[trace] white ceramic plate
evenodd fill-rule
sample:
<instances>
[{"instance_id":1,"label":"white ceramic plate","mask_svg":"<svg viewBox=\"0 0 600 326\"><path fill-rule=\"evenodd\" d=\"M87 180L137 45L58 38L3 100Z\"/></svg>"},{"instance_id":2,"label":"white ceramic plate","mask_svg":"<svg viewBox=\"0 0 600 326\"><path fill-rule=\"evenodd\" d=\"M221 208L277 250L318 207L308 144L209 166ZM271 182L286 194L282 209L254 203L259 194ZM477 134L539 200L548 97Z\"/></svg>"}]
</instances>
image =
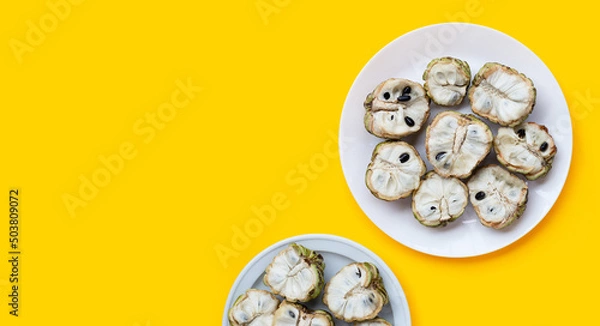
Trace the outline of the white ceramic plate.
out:
<instances>
[{"instance_id":1,"label":"white ceramic plate","mask_svg":"<svg viewBox=\"0 0 600 326\"><path fill-rule=\"evenodd\" d=\"M425 27L406 34L393 41L377 53L360 72L346 98L340 123L340 152L342 166L347 183L355 199L366 215L384 232L397 241L420 252L443 257L467 257L485 254L507 246L525 235L541 221L556 201L563 187L569 170L572 153L572 132L569 112L563 93L551 72L535 54L518 41L498 31L478 25L455 23L447 23ZM526 211L520 219L504 230L492 230L481 225L470 204L462 217L442 228L427 228L418 223L411 212L411 198L388 202L377 199L366 188L364 178L374 147L383 140L368 133L363 124L365 110L363 105L366 95L387 78L400 77L423 83L422 75L429 61L439 56L453 56L469 62L473 77L485 62L495 61L511 66L531 78L537 90L537 100L533 112L527 120L546 125L554 139L558 149L552 169L546 177L529 183L529 199ZM425 129L436 115L446 110L432 103L429 121L421 131L404 139L415 146L426 163L428 170L433 169L425 157ZM456 108L459 112L472 113L466 97L462 104ZM495 154L491 153L483 164L496 162ZM498 127L488 122L495 136Z\"/></svg>"},{"instance_id":2,"label":"white ceramic plate","mask_svg":"<svg viewBox=\"0 0 600 326\"><path fill-rule=\"evenodd\" d=\"M222 320L223 326L229 325L227 314L233 302L248 289L252 288L268 290L262 281L265 269L276 255L291 243L298 243L323 255L326 266L324 275L326 283L343 267L353 262L373 262L378 268L389 296L390 303L384 307L379 316L387 320L396 326L406 326L411 325L410 314L407 301L399 282L388 266L376 255L365 247L347 239L331 235L311 234L285 239L264 250L258 255L245 267L236 280L229 294ZM311 309L327 309L322 302L322 294L319 297L305 305ZM336 319L336 325L351 325Z\"/></svg>"}]
</instances>

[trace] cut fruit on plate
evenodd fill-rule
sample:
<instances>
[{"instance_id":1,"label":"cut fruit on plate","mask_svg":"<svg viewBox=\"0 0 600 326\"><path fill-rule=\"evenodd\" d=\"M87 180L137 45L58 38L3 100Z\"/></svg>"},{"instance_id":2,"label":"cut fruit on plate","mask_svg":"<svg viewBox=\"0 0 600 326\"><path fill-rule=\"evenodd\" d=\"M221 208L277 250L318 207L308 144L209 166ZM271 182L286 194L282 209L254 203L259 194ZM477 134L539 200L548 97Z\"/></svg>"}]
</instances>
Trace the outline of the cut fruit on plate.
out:
<instances>
[{"instance_id":1,"label":"cut fruit on plate","mask_svg":"<svg viewBox=\"0 0 600 326\"><path fill-rule=\"evenodd\" d=\"M300 304L292 303L284 300L274 314L273 321L273 325L282 326L334 326L335 322L329 313L323 310L318 310L312 311Z\"/></svg>"},{"instance_id":2,"label":"cut fruit on plate","mask_svg":"<svg viewBox=\"0 0 600 326\"><path fill-rule=\"evenodd\" d=\"M330 280L325 289L323 300L326 305L336 318L348 322L369 320L375 318L389 299L376 266L370 263L353 263L344 267Z\"/></svg>"},{"instance_id":3,"label":"cut fruit on plate","mask_svg":"<svg viewBox=\"0 0 600 326\"><path fill-rule=\"evenodd\" d=\"M465 184L461 182L458 178L451 177L447 178L442 177L433 171L431 171L426 174L424 179L413 195L412 207L415 218L422 224L426 226L433 227L444 226L460 217L463 213L468 203L468 190Z\"/></svg>"},{"instance_id":4,"label":"cut fruit on plate","mask_svg":"<svg viewBox=\"0 0 600 326\"><path fill-rule=\"evenodd\" d=\"M272 293L263 290L249 289L244 294L240 295L229 310L229 321L232 326L272 326L274 313L278 308L280 301Z\"/></svg>"},{"instance_id":5,"label":"cut fruit on plate","mask_svg":"<svg viewBox=\"0 0 600 326\"><path fill-rule=\"evenodd\" d=\"M469 91L469 97L473 112L495 123L505 126L516 126L525 120L532 111L536 101L536 90L531 79L512 68L499 63L492 62L484 65L475 76L473 81L473 85Z\"/></svg>"},{"instance_id":6,"label":"cut fruit on plate","mask_svg":"<svg viewBox=\"0 0 600 326\"><path fill-rule=\"evenodd\" d=\"M353 241L338 236L318 234L308 234L285 239L269 247L253 258L241 272L232 287L228 296L223 315L223 326L228 325L228 312L237 298L251 288L269 291L268 287L263 282L264 272L267 267L279 253L287 248L293 243L303 246L321 254L326 265L324 273L324 278L326 282L345 266L357 262L369 262L377 267L382 281L388 294L389 304L384 305L378 317L386 320L396 326L407 326L411 325L410 313L405 295L397 278L384 261L368 249ZM322 300L322 295L310 301L302 304L312 311L323 310L328 311ZM335 326L349 326L353 323L335 320Z\"/></svg>"},{"instance_id":7,"label":"cut fruit on plate","mask_svg":"<svg viewBox=\"0 0 600 326\"><path fill-rule=\"evenodd\" d=\"M386 141L377 145L373 152L371 162L368 166L366 174L366 185L375 197L389 201L407 197L420 185L420 178L426 171L426 166L413 146L403 141Z\"/></svg>"},{"instance_id":8,"label":"cut fruit on plate","mask_svg":"<svg viewBox=\"0 0 600 326\"><path fill-rule=\"evenodd\" d=\"M399 139L419 131L429 116L429 100L423 87L419 84L409 80L398 78L392 78L381 83L376 87L374 91L368 94L364 104L366 111L364 118L364 122L366 130L379 138L394 139Z\"/></svg>"},{"instance_id":9,"label":"cut fruit on plate","mask_svg":"<svg viewBox=\"0 0 600 326\"><path fill-rule=\"evenodd\" d=\"M325 266L322 256L316 252L301 245L293 243L276 255L271 263L266 269L264 278L263 278L265 285L269 286L272 292L282 296L288 301L295 302L306 302L315 298L320 294L324 284L323 273Z\"/></svg>"},{"instance_id":10,"label":"cut fruit on plate","mask_svg":"<svg viewBox=\"0 0 600 326\"><path fill-rule=\"evenodd\" d=\"M425 146L428 159L437 173L444 177L452 177L465 178L471 175L473 171L483 160L491 150L493 139L492 133L488 126L474 115L462 114L451 111L445 111L438 114L427 129Z\"/></svg>"},{"instance_id":11,"label":"cut fruit on plate","mask_svg":"<svg viewBox=\"0 0 600 326\"><path fill-rule=\"evenodd\" d=\"M345 179L353 196L364 213L377 227L393 239L417 251L442 257L470 257L486 254L508 246L532 230L547 214L558 198L569 173L573 144L571 121L569 110L561 88L549 69L531 50L513 38L496 30L474 24L448 23L429 26L415 30L401 36L375 54L358 75L349 91L343 107L340 123L339 142L341 164ZM552 169L546 176L530 183L530 189L528 207L519 220L500 231L482 226L476 213L470 203L458 219L442 228L424 228L413 216L412 201L407 199L388 202L376 199L365 185L365 169L369 164L373 149L382 141L365 130L363 118L365 114L363 104L365 97L379 83L390 78L404 78L410 80L421 80L428 64L433 60L443 56L450 56L468 62L473 74L488 62L499 62L524 74L534 82L536 91L535 108L526 119L547 127L559 151L552 161ZM423 129L402 139L414 146L424 160L428 170L433 170L432 160L440 152L427 156L425 146L426 134ZM460 104L448 109L463 114L473 114L469 100L464 99ZM449 43L441 39L443 47L432 52L431 40L446 35L455 35ZM430 125L434 117L447 108L431 104L430 117L426 123ZM490 128L493 135L497 135L499 126L482 118L482 122ZM495 155L489 155L478 165L482 166L496 162Z\"/></svg>"},{"instance_id":12,"label":"cut fruit on plate","mask_svg":"<svg viewBox=\"0 0 600 326\"><path fill-rule=\"evenodd\" d=\"M433 102L439 105L448 107L455 106L461 103L466 95L467 89L470 83L471 75L470 68L467 62L451 57L443 57L432 60L428 65L423 75L423 79L425 83L424 87Z\"/></svg>"},{"instance_id":13,"label":"cut fruit on plate","mask_svg":"<svg viewBox=\"0 0 600 326\"><path fill-rule=\"evenodd\" d=\"M525 210L528 197L528 186L524 181L497 165L492 164L479 169L469 181L467 185L469 189L470 200L482 224L495 229L500 229L505 228L521 216Z\"/></svg>"},{"instance_id":14,"label":"cut fruit on plate","mask_svg":"<svg viewBox=\"0 0 600 326\"><path fill-rule=\"evenodd\" d=\"M553 139L546 127L533 122L528 122L513 128L499 128L498 133L494 140L494 148L499 162L512 172L523 174L528 180L535 180L546 175L550 170L555 156L557 152L557 148Z\"/></svg>"},{"instance_id":15,"label":"cut fruit on plate","mask_svg":"<svg viewBox=\"0 0 600 326\"><path fill-rule=\"evenodd\" d=\"M367 321L359 322L354 323L353 326L392 326L389 322L383 319L379 318L376 319Z\"/></svg>"}]
</instances>

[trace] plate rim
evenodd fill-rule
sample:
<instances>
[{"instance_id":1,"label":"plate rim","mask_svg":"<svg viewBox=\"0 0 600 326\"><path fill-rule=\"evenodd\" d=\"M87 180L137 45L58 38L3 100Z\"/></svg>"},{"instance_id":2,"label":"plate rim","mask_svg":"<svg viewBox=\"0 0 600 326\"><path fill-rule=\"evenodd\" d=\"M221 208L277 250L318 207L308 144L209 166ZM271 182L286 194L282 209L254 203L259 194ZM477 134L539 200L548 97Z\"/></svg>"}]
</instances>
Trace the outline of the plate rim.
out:
<instances>
[{"instance_id":1,"label":"plate rim","mask_svg":"<svg viewBox=\"0 0 600 326\"><path fill-rule=\"evenodd\" d=\"M229 326L227 313L234 298L234 291L242 281L249 270L260 260L276 248L289 243L308 240L326 240L338 242L348 245L356 249L373 258L377 264L377 267L388 275L401 294L401 300L406 303L402 305L403 310L401 313L406 319L408 325L412 325L409 303L405 292L400 282L391 268L386 264L384 260L368 248L357 242L341 236L330 234L315 233L313 234L303 234L290 237L280 240L264 249L249 261L238 275L230 288L225 304L222 321L223 326Z\"/></svg>"},{"instance_id":2,"label":"plate rim","mask_svg":"<svg viewBox=\"0 0 600 326\"><path fill-rule=\"evenodd\" d=\"M494 28L487 26L478 24L461 22L446 22L427 25L411 30L398 36L377 51L367 62L356 76L346 94L342 109L338 131L338 150L340 154L340 162L346 185L363 214L380 230L387 236L396 242L402 245L418 252L437 257L450 258L468 258L486 255L503 249L522 239L541 223L559 199L562 193L571 169L573 153L573 125L568 104L563 91L556 77L543 60L527 46L512 36ZM382 229L366 214L362 204L358 201L356 196L348 181L349 175L348 167L345 167L344 161L345 153L343 149L344 144L342 140L346 135L343 128L344 115L348 114L346 109L353 103L349 103L351 91L355 88L358 82L380 56L401 39L415 33L421 33L433 29L444 27L448 26L460 28L461 26L481 29L491 33L496 33L511 40L537 58L542 65L550 74L553 78L549 82L554 83L561 92L562 97L561 106L567 107L570 142L568 144L568 154L563 149L561 152L569 155L566 159L566 173L559 181L559 190L556 197L537 221L525 229L515 238L508 241L502 245L492 249L483 251L464 254L452 253L441 253L426 249L420 248L418 244L412 243L402 242L393 237L386 231Z\"/></svg>"}]
</instances>

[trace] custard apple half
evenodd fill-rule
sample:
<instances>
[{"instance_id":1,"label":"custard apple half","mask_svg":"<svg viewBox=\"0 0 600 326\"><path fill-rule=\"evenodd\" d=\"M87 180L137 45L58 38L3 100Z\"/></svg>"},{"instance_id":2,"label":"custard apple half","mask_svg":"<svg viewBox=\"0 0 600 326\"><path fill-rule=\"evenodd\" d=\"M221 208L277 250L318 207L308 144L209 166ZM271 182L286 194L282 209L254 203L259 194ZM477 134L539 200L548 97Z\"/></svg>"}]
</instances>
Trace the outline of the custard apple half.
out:
<instances>
[{"instance_id":1,"label":"custard apple half","mask_svg":"<svg viewBox=\"0 0 600 326\"><path fill-rule=\"evenodd\" d=\"M414 147L403 141L386 141L377 145L373 153L371 162L368 166L366 176L366 185L373 195L381 199L389 201L407 197L420 185L420 178L426 171L425 164Z\"/></svg>"},{"instance_id":2,"label":"custard apple half","mask_svg":"<svg viewBox=\"0 0 600 326\"><path fill-rule=\"evenodd\" d=\"M536 100L536 90L532 81L523 74L510 67L497 63L486 63L474 77L473 84L469 91L469 97L473 112L489 120L502 126L508 126L512 127L517 125L524 121L532 111Z\"/></svg>"},{"instance_id":3,"label":"custard apple half","mask_svg":"<svg viewBox=\"0 0 600 326\"><path fill-rule=\"evenodd\" d=\"M505 127L499 128L498 133L494 140L494 149L496 153L498 161L510 171L523 174L528 180L535 180L546 175L551 168L554 157L557 152L557 148L552 137L548 132L546 127L533 122L528 122L512 128Z\"/></svg>"},{"instance_id":4,"label":"custard apple half","mask_svg":"<svg viewBox=\"0 0 600 326\"><path fill-rule=\"evenodd\" d=\"M526 183L518 177L512 174L498 165L491 164L478 170L471 178L467 184L469 191L470 202L483 225L496 229L501 229L507 226L522 215L525 210L528 196L528 187Z\"/></svg>"},{"instance_id":5,"label":"custard apple half","mask_svg":"<svg viewBox=\"0 0 600 326\"><path fill-rule=\"evenodd\" d=\"M335 324L330 314L323 310L318 310L312 311L300 304L283 301L277 310L274 314L272 326L334 326Z\"/></svg>"},{"instance_id":6,"label":"custard apple half","mask_svg":"<svg viewBox=\"0 0 600 326\"><path fill-rule=\"evenodd\" d=\"M325 304L336 318L348 322L371 320L376 317L383 307L389 300L387 293L384 287L383 281L376 266L367 262L362 263L353 263L344 267L334 276L331 279L325 288L323 299Z\"/></svg>"},{"instance_id":7,"label":"custard apple half","mask_svg":"<svg viewBox=\"0 0 600 326\"><path fill-rule=\"evenodd\" d=\"M393 326L389 322L381 318L377 318L375 319L366 321L358 322L354 323L353 326Z\"/></svg>"},{"instance_id":8,"label":"custard apple half","mask_svg":"<svg viewBox=\"0 0 600 326\"><path fill-rule=\"evenodd\" d=\"M366 111L364 119L365 126L368 132L380 138L393 139L400 139L413 133L419 131L428 118L430 109L429 104L430 100L426 95L425 89L418 83L406 79L392 78L383 82L376 87L374 91L367 95L364 105Z\"/></svg>"},{"instance_id":9,"label":"custard apple half","mask_svg":"<svg viewBox=\"0 0 600 326\"><path fill-rule=\"evenodd\" d=\"M426 149L427 157L436 172L443 177L448 177L452 176L460 178L465 178L471 175L476 166L485 158L490 151L492 146L493 138L492 132L486 124L472 115L461 114L453 111L445 111L438 114L427 129L426 140Z\"/></svg>"},{"instance_id":10,"label":"custard apple half","mask_svg":"<svg viewBox=\"0 0 600 326\"><path fill-rule=\"evenodd\" d=\"M443 178L432 170L426 174L419 187L413 195L412 208L414 216L421 224L431 227L445 226L446 224L455 220L462 215L468 203L468 190L465 184L457 178L453 177Z\"/></svg>"},{"instance_id":11,"label":"custard apple half","mask_svg":"<svg viewBox=\"0 0 600 326\"><path fill-rule=\"evenodd\" d=\"M263 290L250 289L238 297L229 311L228 314L229 321L232 326L273 326L273 315L281 302L271 293Z\"/></svg>"},{"instance_id":12,"label":"custard apple half","mask_svg":"<svg viewBox=\"0 0 600 326\"><path fill-rule=\"evenodd\" d=\"M324 285L324 270L325 266L322 255L303 246L295 243L293 243L276 255L270 264L266 269L263 281L271 290L273 293L283 296L287 301L296 302L307 302L317 297L321 292Z\"/></svg>"},{"instance_id":13,"label":"custard apple half","mask_svg":"<svg viewBox=\"0 0 600 326\"><path fill-rule=\"evenodd\" d=\"M442 106L456 106L462 102L466 94L470 82L471 74L470 68L467 62L451 57L443 57L432 60L428 65L423 75L423 79L425 82L424 86L430 99L435 103Z\"/></svg>"}]
</instances>

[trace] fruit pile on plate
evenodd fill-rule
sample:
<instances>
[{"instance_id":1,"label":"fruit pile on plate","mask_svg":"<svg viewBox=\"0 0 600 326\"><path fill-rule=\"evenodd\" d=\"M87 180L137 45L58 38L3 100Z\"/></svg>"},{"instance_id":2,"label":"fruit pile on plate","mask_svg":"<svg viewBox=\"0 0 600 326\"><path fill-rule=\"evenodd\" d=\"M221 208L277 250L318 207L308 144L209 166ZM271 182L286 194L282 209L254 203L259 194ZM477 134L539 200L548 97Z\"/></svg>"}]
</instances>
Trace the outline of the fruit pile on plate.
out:
<instances>
[{"instance_id":1,"label":"fruit pile on plate","mask_svg":"<svg viewBox=\"0 0 600 326\"><path fill-rule=\"evenodd\" d=\"M535 180L546 175L551 168L557 148L545 125L525 121L532 111L536 101L536 90L531 79L514 69L499 63L490 62L483 65L471 82L471 71L467 62L450 56L431 60L423 75L424 85L403 78L391 78L380 83L366 98L364 123L368 132L386 140L376 146L366 173L366 185L373 195L382 200L391 201L412 196L412 208L415 218L422 224L429 227L444 226L460 217L470 201L482 225L496 229L504 228L520 217L525 210L528 196L528 184L518 174L529 180ZM422 130L429 119L431 101L447 109L436 115L426 129L425 155L434 170L428 172L419 152L403 139ZM459 113L451 109L462 103L466 96L469 100L471 109L476 115ZM499 164L480 165L493 149ZM485 120L500 126L495 136Z\"/></svg>"},{"instance_id":2,"label":"fruit pile on plate","mask_svg":"<svg viewBox=\"0 0 600 326\"><path fill-rule=\"evenodd\" d=\"M231 326L334 326L336 319L362 326L375 325L392 325L388 322L377 317L389 300L383 281L376 266L370 262L354 263L345 266L334 276L326 282L324 275L325 263L322 255L299 244L293 243L276 255L265 270L263 281L270 291L250 289L238 297L230 308L227 316ZM304 304L316 299L322 294L323 302L331 312L323 310L309 310Z\"/></svg>"}]
</instances>

